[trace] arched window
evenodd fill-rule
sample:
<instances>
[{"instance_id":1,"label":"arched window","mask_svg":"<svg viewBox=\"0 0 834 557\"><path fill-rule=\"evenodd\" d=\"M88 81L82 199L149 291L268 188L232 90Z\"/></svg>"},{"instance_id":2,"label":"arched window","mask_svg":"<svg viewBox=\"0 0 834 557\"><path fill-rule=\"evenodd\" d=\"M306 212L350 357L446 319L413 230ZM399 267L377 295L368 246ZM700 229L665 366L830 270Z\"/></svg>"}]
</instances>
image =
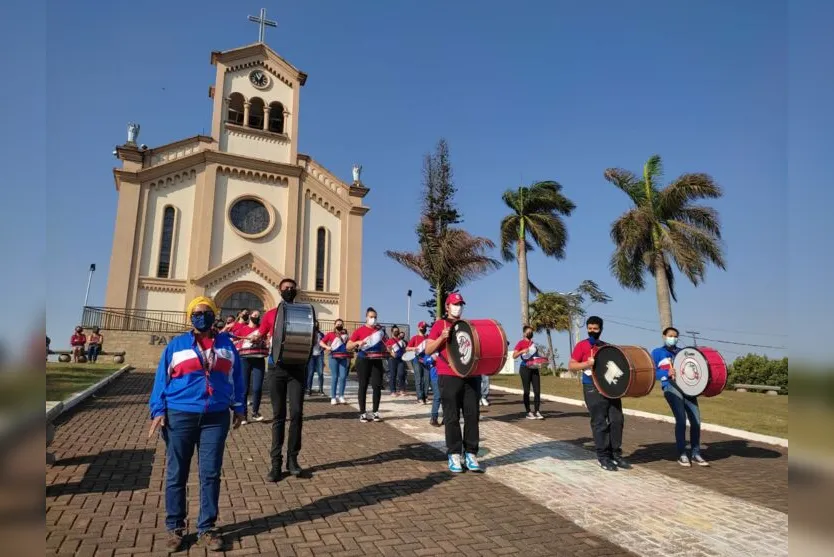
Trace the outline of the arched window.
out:
<instances>
[{"instance_id":1,"label":"arched window","mask_svg":"<svg viewBox=\"0 0 834 557\"><path fill-rule=\"evenodd\" d=\"M317 228L316 249L315 283L315 291L325 291L325 282L327 262L327 230L323 227Z\"/></svg>"},{"instance_id":2,"label":"arched window","mask_svg":"<svg viewBox=\"0 0 834 557\"><path fill-rule=\"evenodd\" d=\"M240 125L244 125L244 98L242 94L238 93L232 93L229 98L227 121L234 124Z\"/></svg>"},{"instance_id":3,"label":"arched window","mask_svg":"<svg viewBox=\"0 0 834 557\"><path fill-rule=\"evenodd\" d=\"M258 129L264 130L264 101L257 97L253 97L250 102L248 127Z\"/></svg>"},{"instance_id":4,"label":"arched window","mask_svg":"<svg viewBox=\"0 0 834 557\"><path fill-rule=\"evenodd\" d=\"M256 310L263 312L264 308L264 301L254 293L247 291L240 291L232 294L221 304L221 314L223 317L230 315L236 316L239 311L243 309Z\"/></svg>"},{"instance_id":5,"label":"arched window","mask_svg":"<svg viewBox=\"0 0 834 557\"><path fill-rule=\"evenodd\" d=\"M170 206L166 206L163 213L162 226L157 273L157 278L169 278L171 267L173 239L173 235L175 222L175 209Z\"/></svg>"},{"instance_id":6,"label":"arched window","mask_svg":"<svg viewBox=\"0 0 834 557\"><path fill-rule=\"evenodd\" d=\"M268 127L268 131L276 133L284 133L284 106L279 102L273 102L268 106L270 107Z\"/></svg>"}]
</instances>

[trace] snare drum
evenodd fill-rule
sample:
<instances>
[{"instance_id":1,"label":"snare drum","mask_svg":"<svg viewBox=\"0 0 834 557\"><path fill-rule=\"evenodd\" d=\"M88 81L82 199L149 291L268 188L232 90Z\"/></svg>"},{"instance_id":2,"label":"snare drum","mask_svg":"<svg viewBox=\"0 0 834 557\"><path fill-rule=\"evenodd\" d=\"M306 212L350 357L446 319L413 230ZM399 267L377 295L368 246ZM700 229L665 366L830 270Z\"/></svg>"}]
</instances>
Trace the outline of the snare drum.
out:
<instances>
[{"instance_id":1,"label":"snare drum","mask_svg":"<svg viewBox=\"0 0 834 557\"><path fill-rule=\"evenodd\" d=\"M282 302L278 305L272 339L272 355L275 362L282 365L293 366L306 365L311 355L316 339L314 328L316 318L314 307L310 304Z\"/></svg>"},{"instance_id":2,"label":"snare drum","mask_svg":"<svg viewBox=\"0 0 834 557\"><path fill-rule=\"evenodd\" d=\"M727 367L723 358L716 350L709 347L687 347L680 350L675 357L673 365L675 370L674 384L685 394L693 397L700 396L711 397L720 394L727 385Z\"/></svg>"},{"instance_id":3,"label":"snare drum","mask_svg":"<svg viewBox=\"0 0 834 557\"><path fill-rule=\"evenodd\" d=\"M543 357L535 357L529 359L522 362L522 365L530 369L535 369L537 370L548 365L548 359Z\"/></svg>"},{"instance_id":4,"label":"snare drum","mask_svg":"<svg viewBox=\"0 0 834 557\"><path fill-rule=\"evenodd\" d=\"M625 346L604 345L595 353L592 374L593 382L599 392L608 398L615 399L625 397L640 397L648 395L653 389L655 381L655 371L654 362L648 351L641 347L624 345Z\"/></svg>"},{"instance_id":5,"label":"snare drum","mask_svg":"<svg viewBox=\"0 0 834 557\"><path fill-rule=\"evenodd\" d=\"M502 327L497 321L488 319L478 320L458 320L450 328L447 349L449 356L449 366L456 375L463 377L482 375L490 376L499 372L504 367L508 354L508 344L505 333Z\"/></svg>"},{"instance_id":6,"label":"snare drum","mask_svg":"<svg viewBox=\"0 0 834 557\"><path fill-rule=\"evenodd\" d=\"M405 362L411 361L415 359L418 352L414 351L406 351L403 355L401 359Z\"/></svg>"}]
</instances>

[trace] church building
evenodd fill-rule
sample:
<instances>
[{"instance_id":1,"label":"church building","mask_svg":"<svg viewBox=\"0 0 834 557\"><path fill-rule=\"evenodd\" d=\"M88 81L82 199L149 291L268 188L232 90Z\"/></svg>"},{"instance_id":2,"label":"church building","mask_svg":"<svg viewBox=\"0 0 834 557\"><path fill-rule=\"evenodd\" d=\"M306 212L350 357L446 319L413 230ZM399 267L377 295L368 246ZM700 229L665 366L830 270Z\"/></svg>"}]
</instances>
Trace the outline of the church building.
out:
<instances>
[{"instance_id":1,"label":"church building","mask_svg":"<svg viewBox=\"0 0 834 557\"><path fill-rule=\"evenodd\" d=\"M285 277L295 278L299 287L298 301L313 303L323 324L339 317L352 321L361 317L363 217L369 210L362 202L369 190L360 182L361 167L354 166L351 183L342 180L312 157L298 152L301 90L308 76L285 60L263 42L263 22L259 43L211 54L211 63L216 69L215 83L208 89L212 104L211 135L197 135L152 148L138 143L139 126L129 125L128 141L114 150L122 165L114 170L118 205L104 311L121 311L130 319L171 321L163 315L182 315L189 301L197 295L213 296L225 316L244 308L273 308L279 300L278 283Z\"/></svg>"}]
</instances>

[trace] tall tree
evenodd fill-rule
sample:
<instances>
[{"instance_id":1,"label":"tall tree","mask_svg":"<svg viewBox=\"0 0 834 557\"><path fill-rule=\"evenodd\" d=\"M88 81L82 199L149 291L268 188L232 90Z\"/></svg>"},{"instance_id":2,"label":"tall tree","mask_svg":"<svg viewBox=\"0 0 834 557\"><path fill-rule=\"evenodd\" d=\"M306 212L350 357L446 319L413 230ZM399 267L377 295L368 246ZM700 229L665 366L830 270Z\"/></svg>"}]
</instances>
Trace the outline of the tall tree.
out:
<instances>
[{"instance_id":1,"label":"tall tree","mask_svg":"<svg viewBox=\"0 0 834 557\"><path fill-rule=\"evenodd\" d=\"M570 292L562 294L566 299L567 304L571 311L571 322L574 323L580 318L585 316L585 304L588 300L592 303L600 303L605 304L611 301L611 297L601 290L596 282L592 280L583 280L577 288ZM572 340L570 344L572 351L573 347Z\"/></svg>"},{"instance_id":2,"label":"tall tree","mask_svg":"<svg viewBox=\"0 0 834 557\"><path fill-rule=\"evenodd\" d=\"M540 248L545 255L559 259L564 258L568 234L562 217L570 215L575 208L574 203L561 194L562 186L554 181L540 181L528 187L520 187L516 190L507 190L502 197L503 201L512 212L501 221L501 246L503 259L508 262L514 260L518 261L522 325L529 323L529 282L527 260L527 254L532 251L534 244Z\"/></svg>"},{"instance_id":3,"label":"tall tree","mask_svg":"<svg viewBox=\"0 0 834 557\"><path fill-rule=\"evenodd\" d=\"M434 299L433 311L428 312L434 318L443 317L443 301L448 294L463 285L500 267L501 263L488 255L488 251L494 248L495 244L487 238L474 236L462 229L452 226L461 222L461 216L454 204L455 187L452 178L452 172L447 143L441 138L434 153L425 156L423 170L423 213L417 228L419 250L415 252L385 251L386 255L427 281Z\"/></svg>"},{"instance_id":4,"label":"tall tree","mask_svg":"<svg viewBox=\"0 0 834 557\"><path fill-rule=\"evenodd\" d=\"M554 292L539 292L530 306L530 326L538 332L544 331L547 337L548 347L551 357L551 366L554 372L556 368L555 355L551 331L570 331L571 318L575 309L571 307L571 300L567 297Z\"/></svg>"},{"instance_id":5,"label":"tall tree","mask_svg":"<svg viewBox=\"0 0 834 557\"><path fill-rule=\"evenodd\" d=\"M719 198L722 194L721 188L709 175L702 173L683 174L664 188L659 185L663 174L661 157L653 154L643 166L642 178L627 170L611 167L604 172L605 179L627 194L635 206L613 222L610 234L616 247L610 261L611 272L623 287L635 291L642 291L645 287L645 275L649 274L655 278L658 309L661 329L673 325L671 301L677 301L672 263L696 286L704 280L707 264L711 263L721 269L726 269L718 213L713 207L695 204L698 200Z\"/></svg>"}]
</instances>

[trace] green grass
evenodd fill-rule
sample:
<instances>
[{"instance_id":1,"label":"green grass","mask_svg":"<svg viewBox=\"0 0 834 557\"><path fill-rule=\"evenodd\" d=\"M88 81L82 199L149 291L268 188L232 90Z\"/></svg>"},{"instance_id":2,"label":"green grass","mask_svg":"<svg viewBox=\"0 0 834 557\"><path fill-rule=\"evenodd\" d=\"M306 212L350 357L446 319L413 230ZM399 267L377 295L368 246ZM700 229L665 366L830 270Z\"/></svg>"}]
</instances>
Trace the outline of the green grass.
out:
<instances>
[{"instance_id":1,"label":"green grass","mask_svg":"<svg viewBox=\"0 0 834 557\"><path fill-rule=\"evenodd\" d=\"M122 367L121 365L109 364L87 364L53 363L49 362L46 367L46 401L61 401L69 398L72 394L82 391L102 379L110 375Z\"/></svg>"},{"instance_id":2,"label":"green grass","mask_svg":"<svg viewBox=\"0 0 834 557\"><path fill-rule=\"evenodd\" d=\"M788 438L788 395L772 396L761 393L738 393L734 391L726 390L721 394L715 397L699 399L702 420L706 422L772 436ZM637 398L623 398L623 406L626 408L671 416L671 412L659 386L656 382L654 389L648 396ZM582 393L579 379L569 379L550 376L542 377L542 393L582 400ZM498 375L491 377L491 385L510 387L521 389L520 377L516 375Z\"/></svg>"}]
</instances>

